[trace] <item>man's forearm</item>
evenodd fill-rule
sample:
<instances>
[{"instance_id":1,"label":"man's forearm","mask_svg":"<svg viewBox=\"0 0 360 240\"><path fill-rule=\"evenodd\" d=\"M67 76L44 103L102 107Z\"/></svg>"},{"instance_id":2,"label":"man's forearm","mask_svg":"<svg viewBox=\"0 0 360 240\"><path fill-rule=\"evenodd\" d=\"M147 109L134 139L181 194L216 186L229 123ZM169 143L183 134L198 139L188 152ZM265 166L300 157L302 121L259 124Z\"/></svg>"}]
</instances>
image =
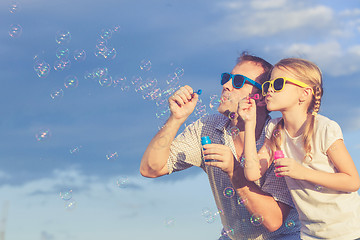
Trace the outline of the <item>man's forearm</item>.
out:
<instances>
[{"instance_id":1,"label":"man's forearm","mask_svg":"<svg viewBox=\"0 0 360 240\"><path fill-rule=\"evenodd\" d=\"M140 171L143 176L150 177L156 177L164 175L168 173L166 166L167 161L169 157L170 149L171 144L175 137L180 127L183 123L183 121L174 118L171 115L166 123L153 138L145 151L141 161L140 167Z\"/></svg>"},{"instance_id":2,"label":"man's forearm","mask_svg":"<svg viewBox=\"0 0 360 240\"><path fill-rule=\"evenodd\" d=\"M276 202L272 196L264 192L254 183L246 180L243 169L239 166L235 168L235 169L231 179L233 186L243 201L248 211L252 214L256 214L262 216L263 220L262 225L270 231L272 232L275 231L282 225L283 221L287 216L291 208L285 204L280 203Z\"/></svg>"}]
</instances>

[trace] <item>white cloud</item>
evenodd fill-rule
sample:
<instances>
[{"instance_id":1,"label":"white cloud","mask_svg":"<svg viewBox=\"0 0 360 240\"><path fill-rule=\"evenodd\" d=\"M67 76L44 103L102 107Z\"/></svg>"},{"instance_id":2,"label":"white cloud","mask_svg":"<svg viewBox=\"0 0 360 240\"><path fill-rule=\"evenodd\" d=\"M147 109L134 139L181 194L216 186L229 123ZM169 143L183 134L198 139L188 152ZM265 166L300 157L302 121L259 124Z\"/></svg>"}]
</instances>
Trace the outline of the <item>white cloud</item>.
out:
<instances>
[{"instance_id":1,"label":"white cloud","mask_svg":"<svg viewBox=\"0 0 360 240\"><path fill-rule=\"evenodd\" d=\"M252 1L248 4L233 2L226 2L218 3L217 7L221 6L227 13L224 14L224 18L219 21L210 27L209 31L220 33L225 32L229 34L218 34L218 36L225 37L229 40L233 41L235 40L253 37L270 37L274 35L291 31L295 32L298 30L309 32L323 31L326 29L330 29L334 28L334 11L329 7L323 5L311 6L307 6L294 2L283 0L273 0L271 1L257 0L256 1Z\"/></svg>"},{"instance_id":2,"label":"white cloud","mask_svg":"<svg viewBox=\"0 0 360 240\"><path fill-rule=\"evenodd\" d=\"M360 65L358 64L360 61L360 56L359 54L360 50L358 45L349 47L345 49L336 41L331 41L312 45L310 44L305 44L297 43L293 44L286 48L283 52L284 57L300 57L308 59L319 65L323 73L329 74L333 76L341 76L351 74L360 71Z\"/></svg>"},{"instance_id":3,"label":"white cloud","mask_svg":"<svg viewBox=\"0 0 360 240\"><path fill-rule=\"evenodd\" d=\"M340 12L339 13L340 16L351 17L356 16L360 16L360 10L359 8L356 8L352 9L346 9Z\"/></svg>"},{"instance_id":4,"label":"white cloud","mask_svg":"<svg viewBox=\"0 0 360 240\"><path fill-rule=\"evenodd\" d=\"M198 175L176 182L163 182L156 179L147 179L140 176L128 177L129 187L119 188L116 183L119 176L110 176L106 178L101 178L97 176L87 176L78 169L71 168L69 169L55 170L51 177L33 180L18 186L12 186L6 185L0 186L0 207L3 202L9 202L7 218L5 229L7 238L12 239L26 239L30 240L47 239L72 239L77 240L114 239L116 235L124 239L128 238L137 239L168 239L169 234L173 235L172 239L177 240L183 239L187 236L193 236L197 239L210 239L216 237L220 232L220 220L208 225L201 215L201 210L206 207L213 210L215 205L211 195L211 191L205 174ZM72 199L76 204L74 209L69 210L64 207L68 201L61 200L58 190L62 186L66 186L72 189ZM168 229L165 222L167 218L176 220L174 226ZM132 188L131 184L141 186L141 188ZM143 231L137 230L140 225ZM164 235L157 235L162 231Z\"/></svg>"},{"instance_id":5,"label":"white cloud","mask_svg":"<svg viewBox=\"0 0 360 240\"><path fill-rule=\"evenodd\" d=\"M249 2L251 3L250 4L253 9L257 9L262 10L266 9L279 8L284 6L287 4L287 0L253 0Z\"/></svg>"}]
</instances>

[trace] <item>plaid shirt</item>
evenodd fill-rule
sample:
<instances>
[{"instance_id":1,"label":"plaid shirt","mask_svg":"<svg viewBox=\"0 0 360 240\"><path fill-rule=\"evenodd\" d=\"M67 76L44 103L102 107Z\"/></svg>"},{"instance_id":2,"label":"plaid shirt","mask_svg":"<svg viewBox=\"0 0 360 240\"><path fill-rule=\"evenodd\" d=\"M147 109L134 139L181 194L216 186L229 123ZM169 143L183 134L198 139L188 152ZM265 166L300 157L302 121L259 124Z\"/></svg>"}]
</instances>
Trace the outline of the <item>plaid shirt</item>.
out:
<instances>
[{"instance_id":1,"label":"plaid shirt","mask_svg":"<svg viewBox=\"0 0 360 240\"><path fill-rule=\"evenodd\" d=\"M202 154L201 137L208 135L213 143L226 145L230 148L235 158L237 157L232 137L229 133L230 127L230 120L221 114L214 114L200 119L185 128L185 130L176 137L171 146L170 150L170 154L167 165L170 173L183 170L192 166L196 166L200 167L207 173L217 207L221 213L221 220L224 228L221 235L220 239L278 239L289 234L299 235L299 225L298 216L293 203L284 179L275 176L273 163L269 168L264 176L255 183L261 190L273 196L275 200L286 204L293 207L284 223L291 221L292 225L287 227L283 224L276 232L270 232L261 225L258 226L251 223L251 215L244 205L238 203L239 196L235 193L232 197L224 195L224 190L229 187L233 188L232 184L227 174L219 168L205 165L202 159ZM265 131L263 130L261 135L256 144L259 151L265 140ZM298 237L291 239L300 239Z\"/></svg>"}]
</instances>

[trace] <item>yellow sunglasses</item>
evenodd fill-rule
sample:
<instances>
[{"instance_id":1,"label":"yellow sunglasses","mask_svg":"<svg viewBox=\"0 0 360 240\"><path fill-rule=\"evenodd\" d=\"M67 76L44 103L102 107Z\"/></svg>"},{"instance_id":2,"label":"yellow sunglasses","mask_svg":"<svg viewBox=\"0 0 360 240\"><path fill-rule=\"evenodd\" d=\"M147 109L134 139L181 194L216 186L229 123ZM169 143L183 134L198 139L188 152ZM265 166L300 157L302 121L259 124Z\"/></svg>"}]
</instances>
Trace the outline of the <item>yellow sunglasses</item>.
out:
<instances>
[{"instance_id":1,"label":"yellow sunglasses","mask_svg":"<svg viewBox=\"0 0 360 240\"><path fill-rule=\"evenodd\" d=\"M310 87L310 86L300 81L293 79L285 77L280 77L282 78L277 78L273 80L264 82L262 85L262 95L265 96L269 90L270 87L272 87L276 93L277 92L282 91L287 81L297 85L301 87ZM312 93L314 94L312 87Z\"/></svg>"}]
</instances>

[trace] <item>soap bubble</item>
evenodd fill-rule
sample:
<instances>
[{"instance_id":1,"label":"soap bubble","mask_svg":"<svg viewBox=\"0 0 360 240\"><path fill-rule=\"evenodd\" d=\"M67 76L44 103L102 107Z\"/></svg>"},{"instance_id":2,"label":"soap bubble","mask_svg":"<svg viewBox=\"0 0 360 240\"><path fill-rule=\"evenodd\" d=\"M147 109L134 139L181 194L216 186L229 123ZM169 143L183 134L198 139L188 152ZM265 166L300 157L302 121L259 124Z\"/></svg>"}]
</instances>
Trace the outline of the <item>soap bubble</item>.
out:
<instances>
[{"instance_id":1,"label":"soap bubble","mask_svg":"<svg viewBox=\"0 0 360 240\"><path fill-rule=\"evenodd\" d=\"M69 69L71 65L71 61L68 59L60 59L62 60L58 60L54 62L54 68L56 71L60 71Z\"/></svg>"},{"instance_id":2,"label":"soap bubble","mask_svg":"<svg viewBox=\"0 0 360 240\"><path fill-rule=\"evenodd\" d=\"M129 178L127 177L119 177L116 181L117 186L120 188L127 188L129 185Z\"/></svg>"},{"instance_id":3,"label":"soap bubble","mask_svg":"<svg viewBox=\"0 0 360 240\"><path fill-rule=\"evenodd\" d=\"M78 49L74 51L73 56L75 60L76 61L81 62L85 60L86 58L86 51L82 49Z\"/></svg>"},{"instance_id":4,"label":"soap bubble","mask_svg":"<svg viewBox=\"0 0 360 240\"><path fill-rule=\"evenodd\" d=\"M60 192L60 198L66 201L70 200L72 197L72 191L71 189L69 190L64 190Z\"/></svg>"},{"instance_id":5,"label":"soap bubble","mask_svg":"<svg viewBox=\"0 0 360 240\"><path fill-rule=\"evenodd\" d=\"M210 100L209 107L212 109L216 108L220 105L220 101L221 102L219 97L217 97L219 96L215 94L215 95L210 96Z\"/></svg>"},{"instance_id":6,"label":"soap bubble","mask_svg":"<svg viewBox=\"0 0 360 240\"><path fill-rule=\"evenodd\" d=\"M43 141L48 140L51 136L51 131L49 129L45 128L44 129L40 129L35 135L35 136L38 142L39 141Z\"/></svg>"},{"instance_id":7,"label":"soap bubble","mask_svg":"<svg viewBox=\"0 0 360 240\"><path fill-rule=\"evenodd\" d=\"M77 77L73 75L70 75L66 77L64 81L64 86L67 88L75 88L77 87L79 83Z\"/></svg>"},{"instance_id":8,"label":"soap bubble","mask_svg":"<svg viewBox=\"0 0 360 240\"><path fill-rule=\"evenodd\" d=\"M21 25L17 24L13 24L11 25L10 26L9 31L9 35L14 38L20 37L22 35L22 31L23 29Z\"/></svg>"},{"instance_id":9,"label":"soap bubble","mask_svg":"<svg viewBox=\"0 0 360 240\"><path fill-rule=\"evenodd\" d=\"M63 89L60 88L60 89L53 90L50 94L50 96L52 99L56 99L61 98L63 97L64 93Z\"/></svg>"},{"instance_id":10,"label":"soap bubble","mask_svg":"<svg viewBox=\"0 0 360 240\"><path fill-rule=\"evenodd\" d=\"M59 46L61 47L57 48L56 53L56 57L59 59L68 59L69 55L69 49L63 46Z\"/></svg>"},{"instance_id":11,"label":"soap bubble","mask_svg":"<svg viewBox=\"0 0 360 240\"><path fill-rule=\"evenodd\" d=\"M70 148L70 154L75 154L79 152L81 147L83 146L74 146Z\"/></svg>"},{"instance_id":12,"label":"soap bubble","mask_svg":"<svg viewBox=\"0 0 360 240\"><path fill-rule=\"evenodd\" d=\"M208 217L206 217L206 222L209 223L213 223L215 221L215 217L216 216L212 215Z\"/></svg>"},{"instance_id":13,"label":"soap bubble","mask_svg":"<svg viewBox=\"0 0 360 240\"><path fill-rule=\"evenodd\" d=\"M78 203L74 200L70 200L66 202L65 203L65 209L70 210L72 210L76 208L77 204Z\"/></svg>"},{"instance_id":14,"label":"soap bubble","mask_svg":"<svg viewBox=\"0 0 360 240\"><path fill-rule=\"evenodd\" d=\"M264 219L263 218L260 214L255 213L251 216L250 221L254 226L260 226L263 222Z\"/></svg>"},{"instance_id":15,"label":"soap bubble","mask_svg":"<svg viewBox=\"0 0 360 240\"><path fill-rule=\"evenodd\" d=\"M112 152L107 154L106 155L106 159L110 161L114 161L118 159L119 157L118 153L116 152Z\"/></svg>"},{"instance_id":16,"label":"soap bubble","mask_svg":"<svg viewBox=\"0 0 360 240\"><path fill-rule=\"evenodd\" d=\"M94 69L93 73L95 77L100 78L101 78L108 75L108 68L106 67L99 67L95 69Z\"/></svg>"},{"instance_id":17,"label":"soap bubble","mask_svg":"<svg viewBox=\"0 0 360 240\"><path fill-rule=\"evenodd\" d=\"M140 65L140 69L144 71L149 71L151 68L152 64L150 60L144 59L142 61L141 59Z\"/></svg>"},{"instance_id":18,"label":"soap bubble","mask_svg":"<svg viewBox=\"0 0 360 240\"><path fill-rule=\"evenodd\" d=\"M115 25L111 27L111 31L114 32L112 33L119 32L121 28L120 25Z\"/></svg>"},{"instance_id":19,"label":"soap bubble","mask_svg":"<svg viewBox=\"0 0 360 240\"><path fill-rule=\"evenodd\" d=\"M238 136L240 132L239 128L235 127L237 126L233 126L228 130L229 136L230 134L233 138L234 137Z\"/></svg>"},{"instance_id":20,"label":"soap bubble","mask_svg":"<svg viewBox=\"0 0 360 240\"><path fill-rule=\"evenodd\" d=\"M175 219L173 218L167 218L165 221L165 225L166 227L170 227L174 226L175 222Z\"/></svg>"},{"instance_id":21,"label":"soap bubble","mask_svg":"<svg viewBox=\"0 0 360 240\"><path fill-rule=\"evenodd\" d=\"M172 74L169 74L167 78L166 83L171 86L177 86L179 82L179 79L175 73L170 73Z\"/></svg>"},{"instance_id":22,"label":"soap bubble","mask_svg":"<svg viewBox=\"0 0 360 240\"><path fill-rule=\"evenodd\" d=\"M208 217L212 215L212 213L209 208L206 208L202 209L202 216L204 217Z\"/></svg>"},{"instance_id":23,"label":"soap bubble","mask_svg":"<svg viewBox=\"0 0 360 240\"><path fill-rule=\"evenodd\" d=\"M108 87L111 86L112 82L113 82L112 77L108 75L109 76L104 76L99 79L99 82L100 86L104 87Z\"/></svg>"},{"instance_id":24,"label":"soap bubble","mask_svg":"<svg viewBox=\"0 0 360 240\"><path fill-rule=\"evenodd\" d=\"M278 129L274 129L273 134L274 137L276 138L281 137L281 133Z\"/></svg>"},{"instance_id":25,"label":"soap bubble","mask_svg":"<svg viewBox=\"0 0 360 240\"><path fill-rule=\"evenodd\" d=\"M314 190L315 188L315 191L321 192L323 190L323 186L319 185L315 185Z\"/></svg>"},{"instance_id":26,"label":"soap bubble","mask_svg":"<svg viewBox=\"0 0 360 240\"><path fill-rule=\"evenodd\" d=\"M51 67L50 66L48 63L42 60L39 60L34 63L34 69L38 76L38 77L42 78L46 78L49 75Z\"/></svg>"},{"instance_id":27,"label":"soap bubble","mask_svg":"<svg viewBox=\"0 0 360 240\"><path fill-rule=\"evenodd\" d=\"M246 206L248 201L247 198L243 197L238 197L237 202L239 205Z\"/></svg>"},{"instance_id":28,"label":"soap bubble","mask_svg":"<svg viewBox=\"0 0 360 240\"><path fill-rule=\"evenodd\" d=\"M116 87L119 86L122 91L128 91L130 88L128 81L126 77L127 76L116 75L114 79L113 80L114 85L112 86Z\"/></svg>"},{"instance_id":29,"label":"soap bubble","mask_svg":"<svg viewBox=\"0 0 360 240\"><path fill-rule=\"evenodd\" d=\"M114 59L116 56L117 52L115 48L106 46L103 48L96 48L95 52L94 53L96 57L101 57L102 59L102 57L106 59Z\"/></svg>"},{"instance_id":30,"label":"soap bubble","mask_svg":"<svg viewBox=\"0 0 360 240\"><path fill-rule=\"evenodd\" d=\"M235 190L231 187L226 187L223 191L223 195L228 198L230 198L234 196L235 194Z\"/></svg>"},{"instance_id":31,"label":"soap bubble","mask_svg":"<svg viewBox=\"0 0 360 240\"><path fill-rule=\"evenodd\" d=\"M9 7L10 14L11 13L15 13L19 11L20 11L21 7L20 9L20 4L18 2L14 1L12 1Z\"/></svg>"},{"instance_id":32,"label":"soap bubble","mask_svg":"<svg viewBox=\"0 0 360 240\"><path fill-rule=\"evenodd\" d=\"M107 40L111 39L112 35L112 30L110 29L102 29L100 33L101 40L102 39Z\"/></svg>"},{"instance_id":33,"label":"soap bubble","mask_svg":"<svg viewBox=\"0 0 360 240\"><path fill-rule=\"evenodd\" d=\"M174 70L176 71L174 72L177 77L179 78L183 76L184 74L184 69L180 67L178 67Z\"/></svg>"},{"instance_id":34,"label":"soap bubble","mask_svg":"<svg viewBox=\"0 0 360 240\"><path fill-rule=\"evenodd\" d=\"M290 229L295 227L295 223L294 220L287 220L284 224L286 228Z\"/></svg>"},{"instance_id":35,"label":"soap bubble","mask_svg":"<svg viewBox=\"0 0 360 240\"><path fill-rule=\"evenodd\" d=\"M61 30L57 32L55 38L56 42L60 45L64 44L68 44L71 40L71 35L69 31L63 30Z\"/></svg>"}]
</instances>

